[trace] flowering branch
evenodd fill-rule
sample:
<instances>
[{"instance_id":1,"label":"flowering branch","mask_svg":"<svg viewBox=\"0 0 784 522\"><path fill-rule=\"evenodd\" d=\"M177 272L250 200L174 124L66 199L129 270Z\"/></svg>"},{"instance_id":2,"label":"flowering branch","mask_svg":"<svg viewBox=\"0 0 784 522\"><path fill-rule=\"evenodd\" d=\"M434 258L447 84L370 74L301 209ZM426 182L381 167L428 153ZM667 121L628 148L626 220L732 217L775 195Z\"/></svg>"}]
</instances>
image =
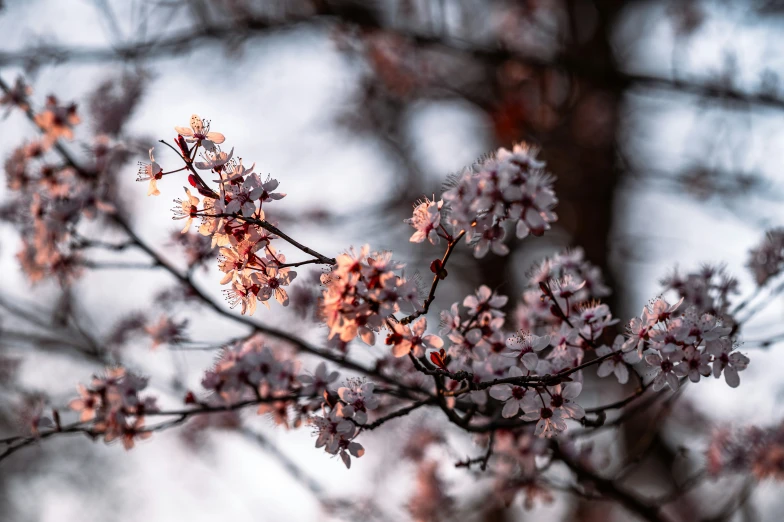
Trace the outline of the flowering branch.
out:
<instances>
[{"instance_id":1,"label":"flowering branch","mask_svg":"<svg viewBox=\"0 0 784 522\"><path fill-rule=\"evenodd\" d=\"M461 230L455 238L449 237L446 250L441 260L434 261L431 270L435 273L428 295L424 301L422 309L415 312L407 316L399 321L404 325L409 323L423 315L427 314L431 305L435 298L436 292L439 282L447 277L446 265L455 247L465 235L465 231Z\"/></svg>"},{"instance_id":2,"label":"flowering branch","mask_svg":"<svg viewBox=\"0 0 784 522\"><path fill-rule=\"evenodd\" d=\"M258 219L241 215L218 213L213 217L224 217L232 219L240 219L243 221L254 224L267 230L304 252L314 257L319 263L327 265L335 265L335 258L329 258L306 246L301 244L267 221L262 219ZM206 184L193 166L193 159L200 142L190 151L177 150L163 139L158 141L164 144L173 150L184 161L185 166L200 183L201 187L206 188ZM210 189L209 196L217 200L221 196Z\"/></svg>"},{"instance_id":3,"label":"flowering branch","mask_svg":"<svg viewBox=\"0 0 784 522\"><path fill-rule=\"evenodd\" d=\"M196 408L189 408L177 410L157 411L145 411L143 416L172 417L176 418L156 425L130 430L125 433L126 443L131 445L134 437L146 438L146 434L171 428L185 422L189 417L208 414L239 410L251 406L279 402L294 401L305 398L313 398L297 395L278 397L261 397L226 405L211 405L203 404ZM81 433L93 439L106 435L106 431L84 421L80 421L64 426L57 426L49 430L44 430L29 436L14 436L0 439L0 444L8 447L0 453L0 461L26 446L48 439L54 436Z\"/></svg>"},{"instance_id":4,"label":"flowering branch","mask_svg":"<svg viewBox=\"0 0 784 522\"><path fill-rule=\"evenodd\" d=\"M415 402L408 406L395 411L381 417L369 424L356 424L360 429L368 431L376 429L390 420L403 417L416 410L424 406L435 404L436 400L432 398L423 399Z\"/></svg>"},{"instance_id":5,"label":"flowering branch","mask_svg":"<svg viewBox=\"0 0 784 522\"><path fill-rule=\"evenodd\" d=\"M176 279L178 290L234 322L214 364L203 374L204 399L189 391L183 409L159 410L154 397L140 395L148 380L118 366L78 388L79 396L69 403L79 421L62 425L58 409L48 417L41 407L28 425L34 433L3 439L4 457L34 442L60 434L81 433L110 442L120 439L127 449L152 433L184 424L191 417L258 406L258 412L287 427L312 426L317 446L349 466L366 452L358 438L424 407L438 406L448 422L486 444L484 455L456 463L466 469L476 464L497 482L498 493L508 496L552 486L548 471L554 463L563 462L578 483L569 489L592 499L612 499L647 520L663 520L657 500L647 501L597 473L576 443L579 437L616 426L665 397L656 419L671 409L687 383L720 376L733 388L750 362L734 343L743 323L734 314L753 308L745 304L732 306L733 281L719 269L704 268L683 278L675 272L663 284L676 300L659 296L643 308L641 314L622 324L600 300L609 294L600 272L578 249L556 254L532 270L512 317L507 317L509 298L483 285L441 312L438 333L428 331L427 318L454 250L464 245L477 257L509 254L506 234L513 230L518 239L544 234L557 221L554 182L534 148L521 144L484 158L452 179L440 199L419 201L406 223L413 227L412 243L447 241L443 256L432 263L433 280L426 295L390 252L377 252L366 245L330 258L292 239L266 218L268 208L285 197L276 178L262 178L221 146L226 136L211 130L210 122L193 114L189 127L177 127L175 144L163 142L183 160L184 167L164 170L150 149L148 162L140 163L138 180L147 182L147 195L160 195L159 182L181 176L190 186L173 210L174 219L185 220L181 244L198 245L198 253L184 270L142 240L102 187L105 170L77 164L58 140L71 138L79 119L74 106L62 106L53 97L39 114L28 107L25 86L18 82L13 88L0 84L12 104L27 104L26 113L44 134L41 141L17 149L10 164L12 190L30 207L20 260L31 281L55 275L65 287L86 268L160 268ZM320 297L309 305L327 327L325 349L298 336L250 318L259 303L289 305L288 288L298 275L292 268L326 264L320 278ZM186 343L185 321L165 315L156 322L134 316L116 327L120 340L134 332L149 336L152 345ZM620 385L636 378L637 384L632 394L586 410L580 403L586 371L594 370L599 378L614 377ZM784 242L772 237L750 264L761 287L784 268ZM229 307L213 300L194 281L193 270L216 252ZM90 240L78 234L79 220L101 214L126 237L116 244ZM118 252L135 249L144 253L150 263L93 261L82 257L89 247ZM373 345L381 337L386 347L371 365L348 356L358 340ZM290 262L276 247L284 242L309 255L308 259ZM51 150L59 157L54 168L45 163L38 177L28 173ZM650 439L643 437L641 451L625 464L631 469L650 449ZM320 358L317 368L302 372L302 353ZM327 363L360 375L336 384L339 376ZM101 363L99 343L83 334ZM580 490L582 481L595 484L592 494ZM150 417L163 419L150 427L143 424ZM187 233L199 219L198 233ZM610 410L622 410L608 422ZM241 316L230 311L241 304Z\"/></svg>"}]
</instances>

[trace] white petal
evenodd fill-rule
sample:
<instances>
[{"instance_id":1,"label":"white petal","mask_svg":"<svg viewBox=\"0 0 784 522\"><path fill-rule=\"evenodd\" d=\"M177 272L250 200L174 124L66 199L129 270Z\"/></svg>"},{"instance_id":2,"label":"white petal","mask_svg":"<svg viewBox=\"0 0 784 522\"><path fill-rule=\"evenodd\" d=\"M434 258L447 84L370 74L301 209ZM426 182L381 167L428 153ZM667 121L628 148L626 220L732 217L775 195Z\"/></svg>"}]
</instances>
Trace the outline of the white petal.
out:
<instances>
[{"instance_id":1,"label":"white petal","mask_svg":"<svg viewBox=\"0 0 784 522\"><path fill-rule=\"evenodd\" d=\"M513 417L518 413L519 409L519 402L516 400L508 400L505 404L501 414L505 418L509 418Z\"/></svg>"},{"instance_id":2,"label":"white petal","mask_svg":"<svg viewBox=\"0 0 784 522\"><path fill-rule=\"evenodd\" d=\"M507 385L500 385L490 389L490 396L498 400L503 401L507 401L512 395L511 386Z\"/></svg>"}]
</instances>

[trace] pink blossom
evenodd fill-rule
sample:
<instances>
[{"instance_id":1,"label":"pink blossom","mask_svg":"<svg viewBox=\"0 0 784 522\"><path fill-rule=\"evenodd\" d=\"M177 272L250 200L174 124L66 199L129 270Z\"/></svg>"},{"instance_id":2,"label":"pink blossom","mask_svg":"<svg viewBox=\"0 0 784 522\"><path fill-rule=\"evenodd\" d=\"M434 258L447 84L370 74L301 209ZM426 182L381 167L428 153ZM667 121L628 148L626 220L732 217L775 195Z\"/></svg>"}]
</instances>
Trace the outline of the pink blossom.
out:
<instances>
[{"instance_id":1,"label":"pink blossom","mask_svg":"<svg viewBox=\"0 0 784 522\"><path fill-rule=\"evenodd\" d=\"M220 133L210 131L210 124L209 120L204 120L194 113L190 120L190 127L185 127L175 126L175 131L186 139L186 141L191 143L195 142L202 145L206 149L211 151L214 150L214 145L223 143L226 137Z\"/></svg>"},{"instance_id":2,"label":"pink blossom","mask_svg":"<svg viewBox=\"0 0 784 522\"><path fill-rule=\"evenodd\" d=\"M409 224L417 230L410 238L410 242L417 243L422 243L426 238L432 245L437 245L440 241L438 231L441 221L441 211L443 204L443 200L433 201L426 199L415 207L412 218L403 221Z\"/></svg>"},{"instance_id":3,"label":"pink blossom","mask_svg":"<svg viewBox=\"0 0 784 522\"><path fill-rule=\"evenodd\" d=\"M151 195L156 196L161 194L157 187L157 181L162 179L163 171L160 165L155 160L153 154L153 148L149 148L149 152L150 164L139 162L139 169L137 179L137 181L149 181L147 196Z\"/></svg>"}]
</instances>

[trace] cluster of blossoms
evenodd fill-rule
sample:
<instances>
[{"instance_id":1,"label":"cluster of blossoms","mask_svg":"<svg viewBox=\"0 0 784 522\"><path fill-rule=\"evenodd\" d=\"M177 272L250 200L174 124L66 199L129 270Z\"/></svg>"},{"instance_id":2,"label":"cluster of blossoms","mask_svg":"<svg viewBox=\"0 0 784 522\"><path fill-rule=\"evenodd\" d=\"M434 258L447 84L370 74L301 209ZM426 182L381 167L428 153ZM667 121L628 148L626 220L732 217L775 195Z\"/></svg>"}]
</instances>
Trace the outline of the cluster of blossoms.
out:
<instances>
[{"instance_id":1,"label":"cluster of blossoms","mask_svg":"<svg viewBox=\"0 0 784 522\"><path fill-rule=\"evenodd\" d=\"M265 181L254 171L255 165L246 168L240 158L235 158L233 148L228 152L222 151L219 145L225 141L225 135L210 130L210 123L194 114L191 118L190 127L174 127L178 134L176 141L182 159L190 170L188 182L205 199L201 200L186 187L184 199L176 199L173 211L175 220L186 220L182 234L188 233L194 219L201 218L200 234L211 238L212 247L220 247L219 268L225 274L220 284L230 284L231 288L223 291L232 308L240 304L243 314L254 314L258 301L268 306L272 297L284 306L290 304L286 288L298 274L287 266L285 256L270 244L277 236L270 232L265 218L264 203L282 199L286 195L275 191L280 183L268 176ZM164 172L150 149L150 162L140 164L138 180L149 182L148 195L160 195L157 183L165 176L179 171ZM207 171L216 177L217 191L210 187L195 169ZM201 147L201 161L195 161L195 156Z\"/></svg>"},{"instance_id":2,"label":"cluster of blossoms","mask_svg":"<svg viewBox=\"0 0 784 522\"><path fill-rule=\"evenodd\" d=\"M379 399L373 394L374 384L360 379L350 379L335 392L332 385L339 377L338 372L328 372L325 362L320 363L313 374L299 374L299 362L288 355L268 346L260 336L256 336L226 348L212 370L207 372L202 382L204 388L215 392L224 404L234 404L240 401L254 398L266 400L259 406L258 414L271 413L277 424L289 427L290 409L295 411L293 426L298 427L306 422L312 425L317 436L316 448L323 447L328 454L340 456L346 466L350 467L350 456L361 457L364 453L362 446L354 440L362 426L367 422L369 412L379 407ZM312 415L320 409L322 415Z\"/></svg>"},{"instance_id":3,"label":"cluster of blossoms","mask_svg":"<svg viewBox=\"0 0 784 522\"><path fill-rule=\"evenodd\" d=\"M541 299L541 283L558 282L562 285L570 281L575 290L569 297L568 304L564 298L561 304L565 306L564 310L571 308L576 313L581 305L608 296L610 292L603 279L600 269L585 259L584 251L580 248L574 248L559 253L543 261L531 272L527 288L524 291L515 312L515 319L518 328L543 334L551 330L554 321L560 324L561 319L554 317L547 301Z\"/></svg>"},{"instance_id":4,"label":"cluster of blossoms","mask_svg":"<svg viewBox=\"0 0 784 522\"><path fill-rule=\"evenodd\" d=\"M441 313L441 334L451 341L448 353L452 358L443 367L453 372L464 371L472 373L475 383L506 377L542 377L575 367L582 361L584 340L597 338L604 325L613 324L605 305L596 305L585 308L571 318L563 317L561 325L555 326L555 320L550 327L550 334L537 335L526 331L510 336L504 332L505 314L502 310L508 299L483 286L464 299L462 308L455 302L449 310ZM502 384L491 387L488 395L503 404L501 413L504 418L515 418L536 423L535 435L551 437L565 430L567 419L581 419L584 415L583 409L572 401L580 394L582 388L579 373L575 377L578 381L550 385ZM479 406L488 407L487 392L480 390L472 390L469 397ZM556 300L567 294L567 285L562 285L557 291L548 293Z\"/></svg>"},{"instance_id":5,"label":"cluster of blossoms","mask_svg":"<svg viewBox=\"0 0 784 522\"><path fill-rule=\"evenodd\" d=\"M685 307L694 307L699 314L709 314L717 317L730 326L734 321L730 312L730 305L732 296L739 293L737 280L726 272L723 266L706 265L702 266L700 270L682 275L676 270L660 281L665 291L673 291L682 299Z\"/></svg>"},{"instance_id":6,"label":"cluster of blossoms","mask_svg":"<svg viewBox=\"0 0 784 522\"><path fill-rule=\"evenodd\" d=\"M98 135L86 151L88 166L78 171L69 161L63 162L52 149L57 139L72 139L73 127L81 121L75 104L62 105L54 96L49 96L44 109L32 116L43 135L40 139L24 143L12 151L4 164L8 188L19 196L10 207L2 209L2 216L18 224L22 230L22 242L17 257L24 272L32 283L55 275L61 282L66 283L81 274L84 263L80 250L83 246L73 232L82 218L93 218L101 214L114 213L114 207L111 203L112 183L107 173L127 160L128 152L105 135ZM19 79L13 89L0 100L0 104L14 105L24 110L29 110L27 99L32 90Z\"/></svg>"},{"instance_id":7,"label":"cluster of blossoms","mask_svg":"<svg viewBox=\"0 0 784 522\"><path fill-rule=\"evenodd\" d=\"M270 414L276 425L297 428L309 422L312 414L319 409L330 393L328 388L339 377L336 372L327 373L326 364L319 365L314 375L300 374L301 363L290 352L269 344L263 337L258 335L226 347L212 369L206 372L201 384L206 390L214 392L217 406L228 406L244 401L259 400L258 414ZM194 402L196 398L191 398L188 402Z\"/></svg>"},{"instance_id":8,"label":"cluster of blossoms","mask_svg":"<svg viewBox=\"0 0 784 522\"><path fill-rule=\"evenodd\" d=\"M61 105L56 97L52 95L47 97L45 108L43 111L35 115L34 122L44 131L44 143L49 146L60 138L73 139L73 127L81 122L81 118L77 115L77 107L75 103L67 105Z\"/></svg>"},{"instance_id":9,"label":"cluster of blossoms","mask_svg":"<svg viewBox=\"0 0 784 522\"><path fill-rule=\"evenodd\" d=\"M329 400L324 403L322 416L313 417L314 431L317 437L316 448L323 448L329 454L339 456L348 469L351 465L351 456L358 458L364 455L365 450L355 439L368 419L368 412L377 409L380 403L378 397L374 395L374 384L363 379L352 378L348 380L345 385L337 390L338 400Z\"/></svg>"},{"instance_id":10,"label":"cluster of blossoms","mask_svg":"<svg viewBox=\"0 0 784 522\"><path fill-rule=\"evenodd\" d=\"M422 310L422 305L419 297L420 293L416 279L409 279L397 274L404 265L393 260L390 252L371 252L369 246L365 246L358 252L352 250L339 256L336 264L331 271L322 275L321 282L324 287L321 305L321 313L330 331L329 338L337 338L345 342L351 341L358 336L367 344L371 345L375 343L377 333L383 328L388 328L396 312ZM402 356L412 349L410 341L405 343L406 350L398 346L402 343L397 341L398 337L394 337L395 355ZM405 336L412 337L409 330Z\"/></svg>"},{"instance_id":11,"label":"cluster of blossoms","mask_svg":"<svg viewBox=\"0 0 784 522\"><path fill-rule=\"evenodd\" d=\"M103 436L106 443L121 439L126 450L132 448L136 439L147 439L152 433L144 429L144 419L146 414L158 411L155 398L148 396L142 398L139 394L147 385L147 379L134 374L123 368L109 369L105 377L94 377L89 387L81 385L77 387L80 397L71 401L68 406L79 413L79 421L84 422L92 422L91 435Z\"/></svg>"},{"instance_id":12,"label":"cluster of blossoms","mask_svg":"<svg viewBox=\"0 0 784 522\"><path fill-rule=\"evenodd\" d=\"M506 255L510 249L503 243L506 233L505 222L516 223L516 237L523 238L529 234L542 235L556 219L553 209L557 202L552 186L554 179L543 171L544 163L536 159L536 150L524 145L516 145L511 152L501 147L494 155L479 162L472 168L465 170L453 180L452 186L443 195L443 202L424 202L415 209L413 218L408 222L418 230L410 239L414 242L420 242L427 238L432 242L436 241L441 222L442 205L447 212L443 219L458 232L465 231L467 241L474 247L474 255L478 258L484 257L490 250L499 255Z\"/></svg>"},{"instance_id":13,"label":"cluster of blossoms","mask_svg":"<svg viewBox=\"0 0 784 522\"><path fill-rule=\"evenodd\" d=\"M731 328L723 326L720 320L709 314L701 314L694 305L680 312L684 299L670 306L662 297L643 308L642 315L629 321L627 341L619 343L617 339L610 351L616 355L604 363L623 364L623 359L633 353L632 362L644 353L646 363L654 369L653 390L657 391L668 385L673 391L679 388L680 379L686 377L694 383L712 374L717 378L723 373L728 386L737 387L740 382L738 373L747 367L750 359L735 350L730 338ZM610 372L606 369L602 372L608 376Z\"/></svg>"},{"instance_id":14,"label":"cluster of blossoms","mask_svg":"<svg viewBox=\"0 0 784 522\"><path fill-rule=\"evenodd\" d=\"M536 460L572 450L562 438L554 445L543 439L560 436L571 422L584 422L586 411L576 402L583 389L583 370L593 364L600 378L613 375L624 384L633 373L644 384L634 365L644 362L652 367L652 390L677 389L684 377L696 382L712 373L734 387L750 360L733 349L730 300L738 285L720 269L708 267L683 277L674 272L663 284L681 298L674 306L660 297L629 323L627 335L616 335L618 321L600 300L610 294L599 269L587 261L581 249L566 250L535 267L509 322L509 298L484 285L440 314L440 335L428 334L426 317L453 247L464 237L476 257L509 252L503 238L513 223L518 238L544 233L556 219L552 180L532 149L524 145L500 150L459 175L441 197L419 201L407 223L415 229L410 242L449 243L444 257L430 266L436 277L426 300L417 278L407 278L391 253L352 249L332 260L298 244L266 219L269 203L282 199L277 180L260 176L231 150L221 150L225 135L210 130L210 123L193 114L189 127L177 127L173 148L185 166L167 173L149 150L150 161L140 165L138 179L148 183L148 195L158 195L161 179L187 170L185 197L175 200L174 219L184 221L182 240L196 264L216 250L229 304L253 315L258 302L289 304L287 288L297 275L291 268L312 262L330 266L320 279L323 288L317 310L329 329L328 346L345 353L357 337L372 345L382 331L388 350L367 373L399 386L381 392L418 402L384 417L374 383L352 378L335 390L339 375L321 362L312 373L302 373L299 359L257 336L229 343L201 382L208 395L202 400L190 391L184 401L193 408L168 414L184 417L206 413L233 413L243 406L258 405L258 414L269 414L283 427L312 425L317 446L347 465L366 452L356 438L363 432L424 405L438 404L454 423L469 427L474 417L485 423L487 456L466 461L486 467L494 452L496 490L505 504L524 491L527 505L551 498ZM57 252L35 246L53 259L72 243L73 225L84 210L101 205L95 182L65 168L35 177L26 175L29 162L78 123L74 107L61 107L53 99L35 120L47 136L34 147L15 154L9 178L15 187L47 187L40 196L31 191L30 204L36 241L48 241ZM81 397L70 404L93 435L103 435L107 441L122 437L127 448L165 424L144 427L145 414L168 415L156 409L154 400L138 396L147 381L119 368L79 389ZM423 494L413 499L409 509L415 517L432 519L441 502L449 503L433 465L420 447L418 461ZM153 346L182 342L185 324L165 314L154 323L139 315L121 328L120 340L133 331L150 336ZM761 284L777 273L779 249L772 234L750 264ZM727 469L739 460L733 437L726 436L713 458ZM311 260L292 263L277 249L278 239L314 256ZM780 430L742 435L764 439L767 448L780 446ZM198 217L198 234L187 234ZM81 201L79 187L87 187Z\"/></svg>"},{"instance_id":15,"label":"cluster of blossoms","mask_svg":"<svg viewBox=\"0 0 784 522\"><path fill-rule=\"evenodd\" d=\"M754 426L738 429L721 428L715 432L706 451L706 469L712 475L716 476L729 473L750 474L761 480L769 478L780 480L784 480L784 424L762 429Z\"/></svg>"},{"instance_id":16,"label":"cluster of blossoms","mask_svg":"<svg viewBox=\"0 0 784 522\"><path fill-rule=\"evenodd\" d=\"M769 231L764 241L749 252L749 258L746 265L752 273L758 286L764 285L771 278L779 274L784 266L784 228L777 228Z\"/></svg>"},{"instance_id":17,"label":"cluster of blossoms","mask_svg":"<svg viewBox=\"0 0 784 522\"><path fill-rule=\"evenodd\" d=\"M178 345L189 340L186 331L189 322L186 318L179 320L165 313L160 315L149 315L142 312L135 312L122 318L115 323L113 327L105 338L104 343L114 349L121 348L133 339L140 337L145 338L150 342L151 350L162 346Z\"/></svg>"},{"instance_id":18,"label":"cluster of blossoms","mask_svg":"<svg viewBox=\"0 0 784 522\"><path fill-rule=\"evenodd\" d=\"M202 384L205 389L213 391L228 404L254 396L264 398L281 396L288 397L299 390L300 384L298 378L299 362L268 345L262 336L254 336L249 339L232 344L223 349L213 368L205 373Z\"/></svg>"},{"instance_id":19,"label":"cluster of blossoms","mask_svg":"<svg viewBox=\"0 0 784 522\"><path fill-rule=\"evenodd\" d=\"M537 466L537 459L545 456L548 451L548 442L534 435L530 430L523 429L513 431L501 430L495 436L495 490L503 505L509 506L521 491L525 496L524 506L528 509L534 508L534 503L538 498L547 504L553 500L548 488L541 480L541 473Z\"/></svg>"}]
</instances>

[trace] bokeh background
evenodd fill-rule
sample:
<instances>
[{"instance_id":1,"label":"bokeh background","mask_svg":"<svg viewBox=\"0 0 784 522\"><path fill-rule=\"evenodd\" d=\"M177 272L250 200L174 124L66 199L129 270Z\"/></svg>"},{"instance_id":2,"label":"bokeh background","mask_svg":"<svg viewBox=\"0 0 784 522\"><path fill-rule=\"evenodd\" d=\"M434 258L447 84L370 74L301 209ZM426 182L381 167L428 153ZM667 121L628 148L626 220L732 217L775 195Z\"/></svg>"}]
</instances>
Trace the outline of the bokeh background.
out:
<instances>
[{"instance_id":1,"label":"bokeh background","mask_svg":"<svg viewBox=\"0 0 784 522\"><path fill-rule=\"evenodd\" d=\"M744 266L749 248L782 221L784 124L783 58L784 1L457 0L177 0L0 0L0 75L7 83L24 74L34 89L32 99L40 108L47 94L78 102L84 122L69 147L77 156L108 114L121 124L110 137L129 151L129 162L114 172L120 201L138 234L183 268L182 250L172 243L171 200L182 195L181 182L164 178L160 198L145 198L146 187L136 183L136 164L157 139L172 139L174 125L186 125L192 112L208 118L247 163L278 179L287 195L274 216L292 236L328 255L369 242L425 274L437 248L407 243L410 229L402 223L419 197L439 194L446 177L491 150L523 140L537 144L557 180L559 222L545 237L512 242L510 256L476 260L459 250L429 320L436 325L438 311L484 283L516 299L535 260L568 246L582 245L589 260L602 268L615 293L608 299L617 317L628 318L662 290L658 281L676 266L690 271L703 262L724 262L747 294L754 285ZM354 502L363 519L408 520L406 501L417 484L414 470L396 455L408 433L405 425L364 437L367 454L349 470L314 447L309 429L285 431L266 418L247 415L229 429L168 431L128 452L84 439L53 440L14 455L0 466L0 521L316 520L336 501ZM18 430L20 409L39 396L62 406L74 393L74 384L102 368L77 347L109 335L118 321L135 311L162 312L154 297L174 281L161 271L108 268L90 271L66 293L56 283L29 284L15 258L21 239L12 224L0 224L0 358L15 370L0 377L0 433ZM122 347L122 360L147 374L164 405L178 405L184 388L196 388L215 352L183 348L219 343L238 334L236 325L201 306L164 311L189 321L185 346L155 350L143 339ZM682 414L709 422L770 425L783 418L781 359L775 347L747 349L752 362L738 390L712 380L686 390ZM506 511L488 507L482 488L445 459L442 474L453 495L468 501L463 520L606 520L607 513L559 495L554 504L526 512L518 502ZM645 478L651 491L673 480L688 435L675 421L657 427L655 461ZM779 520L783 504L775 483L761 483L738 515L746 520ZM296 309L259 310L257 319L323 342L326 331ZM0 119L0 141L9 150L36 132L21 112L11 112ZM753 340L776 332L783 307L776 301L744 331ZM212 261L193 272L201 289L220 300L220 275ZM449 439L457 460L471 452L471 441L456 434ZM119 235L95 223L94 233L108 242ZM110 92L120 101L111 109L97 102ZM175 159L159 146L158 159L165 167ZM425 414L408 423L441 422ZM297 283L306 283L310 270L302 269ZM0 203L12 196L2 183ZM631 435L615 434L619 446ZM381 348L357 356L371 359Z\"/></svg>"}]
</instances>

